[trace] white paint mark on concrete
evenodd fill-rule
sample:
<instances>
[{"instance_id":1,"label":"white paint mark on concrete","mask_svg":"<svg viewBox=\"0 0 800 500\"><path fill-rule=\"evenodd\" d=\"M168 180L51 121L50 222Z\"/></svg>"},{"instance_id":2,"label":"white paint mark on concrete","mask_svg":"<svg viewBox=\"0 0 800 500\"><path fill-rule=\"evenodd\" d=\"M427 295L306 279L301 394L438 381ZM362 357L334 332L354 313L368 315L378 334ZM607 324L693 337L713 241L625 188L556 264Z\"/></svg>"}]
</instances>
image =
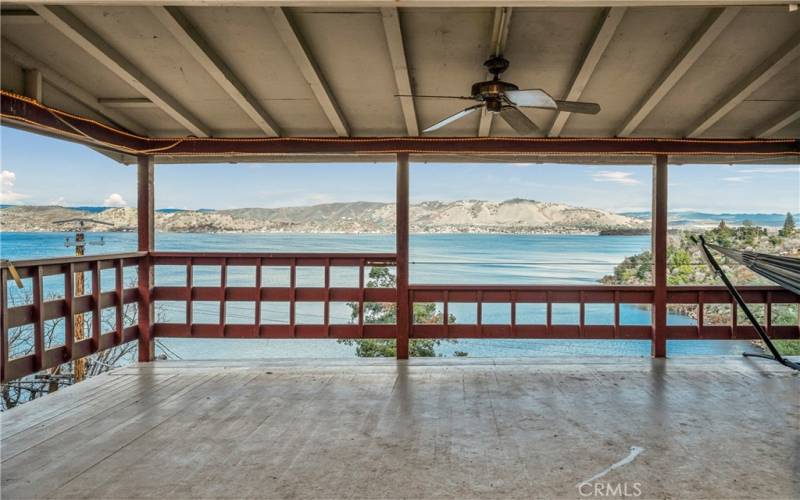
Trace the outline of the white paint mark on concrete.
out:
<instances>
[{"instance_id":1,"label":"white paint mark on concrete","mask_svg":"<svg viewBox=\"0 0 800 500\"><path fill-rule=\"evenodd\" d=\"M644 451L644 448L635 446L631 446L629 455L617 462L590 478L577 484L576 487L579 487L584 484L593 482L606 475L613 470L614 470L630 463L640 454Z\"/></svg>"}]
</instances>

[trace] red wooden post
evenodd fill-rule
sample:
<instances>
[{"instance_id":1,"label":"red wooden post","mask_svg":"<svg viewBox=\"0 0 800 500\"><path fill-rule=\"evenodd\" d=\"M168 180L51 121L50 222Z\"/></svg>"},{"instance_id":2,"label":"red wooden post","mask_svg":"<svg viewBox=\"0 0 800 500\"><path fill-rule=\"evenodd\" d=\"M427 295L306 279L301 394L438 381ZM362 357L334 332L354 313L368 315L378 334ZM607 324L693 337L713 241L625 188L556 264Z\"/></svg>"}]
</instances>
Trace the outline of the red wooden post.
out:
<instances>
[{"instance_id":1,"label":"red wooden post","mask_svg":"<svg viewBox=\"0 0 800 500\"><path fill-rule=\"evenodd\" d=\"M124 272L123 259L118 259L115 263L115 291L116 295L115 332L114 336L115 340L115 345L122 345L124 337L123 333L124 329Z\"/></svg>"},{"instance_id":2,"label":"red wooden post","mask_svg":"<svg viewBox=\"0 0 800 500\"><path fill-rule=\"evenodd\" d=\"M653 261L654 295L652 314L653 329L652 344L652 357L666 357L667 286L667 217L668 169L668 155L658 155L655 159L653 171L652 206L652 228L651 233Z\"/></svg>"},{"instance_id":3,"label":"red wooden post","mask_svg":"<svg viewBox=\"0 0 800 500\"><path fill-rule=\"evenodd\" d=\"M92 280L91 284L92 290L92 311L91 338L92 352L100 351L100 341L102 325L101 318L102 311L101 304L101 298L100 261L96 260L91 264L92 276Z\"/></svg>"},{"instance_id":4,"label":"red wooden post","mask_svg":"<svg viewBox=\"0 0 800 500\"><path fill-rule=\"evenodd\" d=\"M396 353L397 359L408 359L409 353L409 339L412 314L409 293L409 154L400 152L397 156L396 177L396 263L397 289L396 326L397 330L396 339Z\"/></svg>"},{"instance_id":5,"label":"red wooden post","mask_svg":"<svg viewBox=\"0 0 800 500\"><path fill-rule=\"evenodd\" d=\"M45 348L44 337L44 307L43 278L41 265L34 268L33 281L33 302L35 310L34 315L34 371L38 371L43 369L44 353Z\"/></svg>"},{"instance_id":6,"label":"red wooden post","mask_svg":"<svg viewBox=\"0 0 800 500\"><path fill-rule=\"evenodd\" d=\"M5 267L0 268L0 360L0 381L7 382L6 368L9 360L8 345L9 322L8 317L8 302L7 291L8 273Z\"/></svg>"},{"instance_id":7,"label":"red wooden post","mask_svg":"<svg viewBox=\"0 0 800 500\"><path fill-rule=\"evenodd\" d=\"M225 337L226 310L227 310L226 302L227 296L227 282L228 284L227 272L228 260L224 259L221 265L221 298L219 304L219 316L218 337Z\"/></svg>"},{"instance_id":8,"label":"red wooden post","mask_svg":"<svg viewBox=\"0 0 800 500\"><path fill-rule=\"evenodd\" d=\"M64 361L73 361L73 346L75 338L75 324L73 312L73 301L75 293L75 286L74 282L75 278L74 265L70 263L64 265L64 287L65 307L64 312L65 320L64 324L65 328L65 352Z\"/></svg>"},{"instance_id":9,"label":"red wooden post","mask_svg":"<svg viewBox=\"0 0 800 500\"><path fill-rule=\"evenodd\" d=\"M138 161L138 251L152 252L154 248L154 162L153 156L139 156ZM151 292L154 280L154 275L151 263L151 257L148 255L141 258L138 268L138 289L140 294L138 317L139 334L138 357L140 362L153 361L155 354L154 339L152 333L153 313L154 309L151 299Z\"/></svg>"}]
</instances>

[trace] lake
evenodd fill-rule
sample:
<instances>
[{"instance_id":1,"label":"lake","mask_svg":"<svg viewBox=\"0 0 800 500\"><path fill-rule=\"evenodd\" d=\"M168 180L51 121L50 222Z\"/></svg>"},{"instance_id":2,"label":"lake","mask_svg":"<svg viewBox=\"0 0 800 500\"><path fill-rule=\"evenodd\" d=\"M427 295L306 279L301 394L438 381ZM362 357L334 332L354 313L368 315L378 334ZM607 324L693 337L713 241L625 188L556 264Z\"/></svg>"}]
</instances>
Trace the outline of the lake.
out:
<instances>
[{"instance_id":1,"label":"lake","mask_svg":"<svg viewBox=\"0 0 800 500\"><path fill-rule=\"evenodd\" d=\"M613 267L625 258L650 248L650 236L446 234L416 234L411 236L410 278L412 283L513 284L590 284L613 272ZM156 248L163 251L320 252L394 252L394 235L358 234L222 234L158 233L156 239ZM164 348L183 359L243 359L285 357L353 357L355 348L325 340L223 339L158 339ZM465 351L472 357L566 356L649 356L649 341L526 340L465 339L456 343L444 342L436 351L447 357L455 351ZM70 255L74 249L63 246L70 233L7 233L0 233L0 256L5 259L17 260ZM694 355L734 355L751 346L747 341L668 341L668 351L671 356ZM136 233L87 233L87 242L100 243L87 246L87 254L126 252L136 250ZM648 309L624 304L620 311L622 324L650 324L650 313ZM587 315L596 323L611 323L613 311L610 307L587 305ZM578 307L554 310L554 323L577 323ZM669 315L668 324L695 324L693 319L678 315ZM487 308L483 318L501 321L505 312ZM155 279L170 281L169 273L160 272ZM530 311L528 320L539 318L542 311ZM166 309L166 315L179 313Z\"/></svg>"}]
</instances>

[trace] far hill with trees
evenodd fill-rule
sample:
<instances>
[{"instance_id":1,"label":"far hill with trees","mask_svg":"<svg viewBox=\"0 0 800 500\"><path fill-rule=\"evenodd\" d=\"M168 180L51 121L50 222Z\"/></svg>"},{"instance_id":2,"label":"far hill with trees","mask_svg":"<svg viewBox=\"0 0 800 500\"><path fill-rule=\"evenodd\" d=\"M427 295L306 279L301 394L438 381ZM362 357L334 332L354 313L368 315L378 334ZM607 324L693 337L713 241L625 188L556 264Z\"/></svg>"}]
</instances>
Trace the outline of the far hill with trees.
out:
<instances>
[{"instance_id":1,"label":"far hill with trees","mask_svg":"<svg viewBox=\"0 0 800 500\"><path fill-rule=\"evenodd\" d=\"M783 227L776 232L745 221L741 226L731 227L722 220L717 227L702 233L708 242L735 249L800 258L800 232L795 228L794 219L791 213L787 213ZM699 232L687 230L669 234L667 251L668 267L668 285L674 286L687 285L722 285L703 260L700 249L690 238ZM627 258L615 268L613 274L602 278L601 282L607 284L638 285L652 283L652 255L649 250ZM775 284L724 256L716 255L721 267L735 285ZM798 321L797 305L773 306L773 324L797 325ZM728 322L729 308L714 306L705 312L707 320L724 324ZM783 353L800 355L800 341L777 341ZM696 308L672 305L670 311L697 318ZM764 322L764 308L756 306L752 310L759 321Z\"/></svg>"}]
</instances>

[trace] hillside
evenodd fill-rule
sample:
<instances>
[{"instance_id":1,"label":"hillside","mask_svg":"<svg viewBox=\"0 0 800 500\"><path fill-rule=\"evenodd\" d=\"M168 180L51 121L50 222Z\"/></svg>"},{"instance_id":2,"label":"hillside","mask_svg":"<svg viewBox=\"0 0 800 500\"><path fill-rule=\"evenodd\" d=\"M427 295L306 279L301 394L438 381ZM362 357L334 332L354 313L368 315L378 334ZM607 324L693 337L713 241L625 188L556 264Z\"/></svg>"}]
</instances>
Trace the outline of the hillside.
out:
<instances>
[{"instance_id":1,"label":"hillside","mask_svg":"<svg viewBox=\"0 0 800 500\"><path fill-rule=\"evenodd\" d=\"M466 200L450 202L425 202L410 206L411 231L417 233L445 233L468 232L497 233L587 233L608 230L641 230L647 228L647 223L640 219L598 210L530 200L514 199L501 202ZM312 233L323 232L350 233L388 233L394 230L395 204L370 202L324 204L309 206L273 208L248 208L225 210L182 211L156 212L156 230L168 232L284 232ZM63 231L71 228L55 221L78 217L85 217L111 224L111 226L88 223L86 228L92 231L132 231L136 226L136 208L111 208L96 212L53 206L15 206L0 208L0 223L3 231L31 232L36 231Z\"/></svg>"}]
</instances>

